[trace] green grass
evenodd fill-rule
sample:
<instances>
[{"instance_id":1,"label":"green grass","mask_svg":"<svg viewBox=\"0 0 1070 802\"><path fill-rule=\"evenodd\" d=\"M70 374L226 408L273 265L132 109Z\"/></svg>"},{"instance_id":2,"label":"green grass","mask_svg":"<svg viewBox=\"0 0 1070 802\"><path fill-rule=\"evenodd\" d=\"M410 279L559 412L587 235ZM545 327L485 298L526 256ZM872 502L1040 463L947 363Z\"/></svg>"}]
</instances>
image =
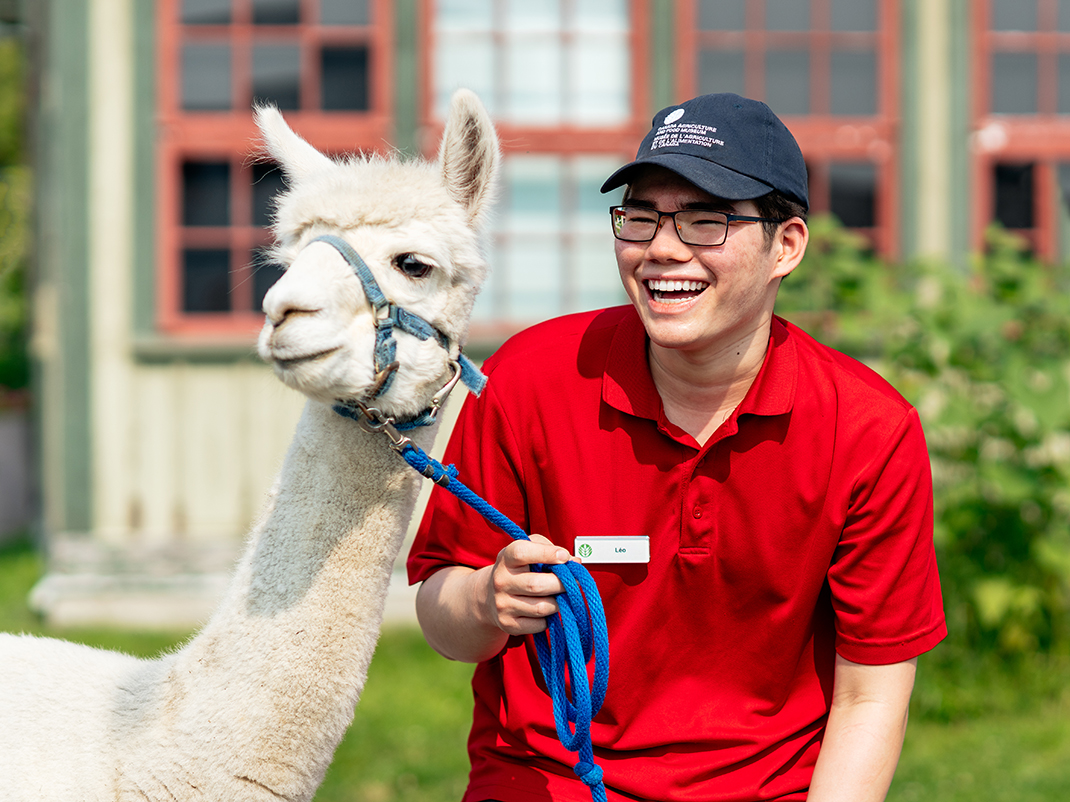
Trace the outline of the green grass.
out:
<instances>
[{"instance_id":1,"label":"green grass","mask_svg":"<svg viewBox=\"0 0 1070 802\"><path fill-rule=\"evenodd\" d=\"M944 647L922 658L903 757L889 796L890 802L1048 802L1070 798L1070 657L1049 657L1006 665L992 657L981 658ZM316 798L317 802L441 802L459 799L465 787L467 770L465 743L472 703L469 687L472 667L445 661L433 653L415 628L392 628L384 630L357 713ZM148 657L185 639L189 633L140 633L110 630L53 630L43 625L26 607L26 596L41 572L39 559L28 545L0 548L0 629L56 636Z\"/></svg>"}]
</instances>

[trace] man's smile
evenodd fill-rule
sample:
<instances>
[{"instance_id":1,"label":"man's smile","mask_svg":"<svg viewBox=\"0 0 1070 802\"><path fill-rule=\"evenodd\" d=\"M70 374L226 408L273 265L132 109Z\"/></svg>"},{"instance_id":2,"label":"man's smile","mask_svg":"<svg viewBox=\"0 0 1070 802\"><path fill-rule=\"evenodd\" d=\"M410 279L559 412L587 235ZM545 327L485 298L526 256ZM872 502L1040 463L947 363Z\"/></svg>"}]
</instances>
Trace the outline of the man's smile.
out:
<instances>
[{"instance_id":1,"label":"man's smile","mask_svg":"<svg viewBox=\"0 0 1070 802\"><path fill-rule=\"evenodd\" d=\"M708 287L709 283L704 281L688 280L649 279L644 282L655 302L667 304L682 303L695 297Z\"/></svg>"}]
</instances>

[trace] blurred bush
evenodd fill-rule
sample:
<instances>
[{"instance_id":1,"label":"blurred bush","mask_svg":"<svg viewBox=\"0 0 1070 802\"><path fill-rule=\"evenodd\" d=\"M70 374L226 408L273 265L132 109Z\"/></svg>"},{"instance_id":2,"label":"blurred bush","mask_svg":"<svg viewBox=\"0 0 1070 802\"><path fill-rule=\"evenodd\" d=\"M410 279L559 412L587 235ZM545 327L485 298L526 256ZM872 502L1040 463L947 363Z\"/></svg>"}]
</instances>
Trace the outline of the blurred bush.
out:
<instances>
[{"instance_id":1,"label":"blurred bush","mask_svg":"<svg viewBox=\"0 0 1070 802\"><path fill-rule=\"evenodd\" d=\"M0 404L5 390L20 389L28 386L30 379L30 363L28 353L27 257L29 250L31 195L30 172L24 164L24 61L21 44L16 38L0 38Z\"/></svg>"},{"instance_id":2,"label":"blurred bush","mask_svg":"<svg viewBox=\"0 0 1070 802\"><path fill-rule=\"evenodd\" d=\"M1008 656L1039 652L1066 653L1070 648L1070 293L1070 270L1065 266L1045 266L1032 259L1018 238L996 227L988 232L986 251L967 272L945 264L887 265L870 254L865 241L827 217L813 219L807 260L782 284L777 312L797 322L821 340L872 365L918 408L926 433L934 477L936 544L953 646Z\"/></svg>"}]
</instances>

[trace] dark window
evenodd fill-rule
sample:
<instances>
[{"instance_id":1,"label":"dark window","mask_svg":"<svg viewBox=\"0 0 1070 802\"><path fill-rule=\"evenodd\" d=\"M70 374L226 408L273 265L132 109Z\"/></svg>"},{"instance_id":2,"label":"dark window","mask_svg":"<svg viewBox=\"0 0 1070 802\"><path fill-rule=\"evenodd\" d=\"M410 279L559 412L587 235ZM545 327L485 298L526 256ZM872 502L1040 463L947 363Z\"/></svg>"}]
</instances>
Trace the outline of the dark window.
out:
<instances>
[{"instance_id":1,"label":"dark window","mask_svg":"<svg viewBox=\"0 0 1070 802\"><path fill-rule=\"evenodd\" d=\"M874 52L857 52L835 51L831 53L831 82L830 113L837 115L872 115L876 113L877 84L876 57Z\"/></svg>"},{"instance_id":2,"label":"dark window","mask_svg":"<svg viewBox=\"0 0 1070 802\"><path fill-rule=\"evenodd\" d=\"M876 195L876 169L871 163L834 163L829 166L830 211L846 226L853 228L870 228L876 225L875 199Z\"/></svg>"},{"instance_id":3,"label":"dark window","mask_svg":"<svg viewBox=\"0 0 1070 802\"><path fill-rule=\"evenodd\" d=\"M253 24L272 25L294 25L300 21L300 0L253 0Z\"/></svg>"},{"instance_id":4,"label":"dark window","mask_svg":"<svg viewBox=\"0 0 1070 802\"><path fill-rule=\"evenodd\" d=\"M1008 229L1030 229L1034 227L1033 190L1033 182L1034 164L997 164L994 169L995 175L994 199L995 207L995 219Z\"/></svg>"},{"instance_id":5,"label":"dark window","mask_svg":"<svg viewBox=\"0 0 1070 802\"><path fill-rule=\"evenodd\" d=\"M226 110L231 108L231 47L227 44L185 44L182 49L182 105L184 109L209 111Z\"/></svg>"},{"instance_id":6,"label":"dark window","mask_svg":"<svg viewBox=\"0 0 1070 802\"><path fill-rule=\"evenodd\" d=\"M775 113L782 116L803 115L810 113L810 54L806 51L781 50L766 52L766 78L765 101Z\"/></svg>"},{"instance_id":7,"label":"dark window","mask_svg":"<svg viewBox=\"0 0 1070 802\"><path fill-rule=\"evenodd\" d=\"M274 164L255 164L252 169L253 179L253 198L252 221L254 226L261 227L271 226L274 209L274 199L276 195L285 190L286 184L282 173Z\"/></svg>"},{"instance_id":8,"label":"dark window","mask_svg":"<svg viewBox=\"0 0 1070 802\"><path fill-rule=\"evenodd\" d=\"M186 24L228 24L231 20L231 0L182 0L182 21Z\"/></svg>"},{"instance_id":9,"label":"dark window","mask_svg":"<svg viewBox=\"0 0 1070 802\"><path fill-rule=\"evenodd\" d=\"M253 294L252 305L253 311L259 312L262 308L265 295L271 287L281 276L284 270L281 265L270 259L267 249L257 249L253 254L251 262L253 273Z\"/></svg>"},{"instance_id":10,"label":"dark window","mask_svg":"<svg viewBox=\"0 0 1070 802\"><path fill-rule=\"evenodd\" d=\"M704 50L699 55L699 93L732 92L745 95L745 60L743 51L719 50Z\"/></svg>"},{"instance_id":11,"label":"dark window","mask_svg":"<svg viewBox=\"0 0 1070 802\"><path fill-rule=\"evenodd\" d=\"M300 108L300 49L294 45L259 44L254 46L252 62L252 88L254 99L271 101L283 110L294 110Z\"/></svg>"},{"instance_id":12,"label":"dark window","mask_svg":"<svg viewBox=\"0 0 1070 802\"><path fill-rule=\"evenodd\" d=\"M366 111L369 107L369 98L368 87L369 83L368 52L366 47L324 47L321 53L321 105L325 111Z\"/></svg>"},{"instance_id":13,"label":"dark window","mask_svg":"<svg viewBox=\"0 0 1070 802\"><path fill-rule=\"evenodd\" d=\"M745 0L700 0L698 17L700 30L743 31L746 26L746 9Z\"/></svg>"},{"instance_id":14,"label":"dark window","mask_svg":"<svg viewBox=\"0 0 1070 802\"><path fill-rule=\"evenodd\" d=\"M810 11L810 0L766 0L766 29L772 31L785 31L802 32L810 30L811 26Z\"/></svg>"},{"instance_id":15,"label":"dark window","mask_svg":"<svg viewBox=\"0 0 1070 802\"><path fill-rule=\"evenodd\" d=\"M1037 11L1036 0L992 0L991 12L992 16L992 30L1001 31L1037 31Z\"/></svg>"},{"instance_id":16,"label":"dark window","mask_svg":"<svg viewBox=\"0 0 1070 802\"><path fill-rule=\"evenodd\" d=\"M1038 76L1038 60L1036 54L1030 53L996 53L992 55L991 63L992 83L991 109L994 114L1035 114L1038 110L1037 96Z\"/></svg>"},{"instance_id":17,"label":"dark window","mask_svg":"<svg viewBox=\"0 0 1070 802\"><path fill-rule=\"evenodd\" d=\"M183 216L182 221L184 226L194 227L201 226L229 226L231 222L230 207L230 165L225 162L185 162L182 167Z\"/></svg>"},{"instance_id":18,"label":"dark window","mask_svg":"<svg viewBox=\"0 0 1070 802\"><path fill-rule=\"evenodd\" d=\"M230 251L225 249L199 249L192 248L184 250L183 290L183 311L195 313L230 311Z\"/></svg>"},{"instance_id":19,"label":"dark window","mask_svg":"<svg viewBox=\"0 0 1070 802\"><path fill-rule=\"evenodd\" d=\"M323 25L368 25L370 21L369 5L368 0L320 0L320 20Z\"/></svg>"},{"instance_id":20,"label":"dark window","mask_svg":"<svg viewBox=\"0 0 1070 802\"><path fill-rule=\"evenodd\" d=\"M832 0L831 7L831 30L839 32L872 32L877 30L877 17L876 0Z\"/></svg>"}]
</instances>

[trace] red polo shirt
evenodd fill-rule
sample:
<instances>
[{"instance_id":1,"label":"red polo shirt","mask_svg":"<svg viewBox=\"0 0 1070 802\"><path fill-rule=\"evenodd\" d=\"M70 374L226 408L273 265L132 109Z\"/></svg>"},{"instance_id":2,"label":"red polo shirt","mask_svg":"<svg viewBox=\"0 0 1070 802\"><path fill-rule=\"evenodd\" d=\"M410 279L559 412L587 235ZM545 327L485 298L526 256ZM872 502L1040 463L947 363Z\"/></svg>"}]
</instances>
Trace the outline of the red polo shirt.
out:
<instances>
[{"instance_id":1,"label":"red polo shirt","mask_svg":"<svg viewBox=\"0 0 1070 802\"><path fill-rule=\"evenodd\" d=\"M446 453L465 483L528 531L543 534L571 552L579 535L649 535L649 564L587 564L606 606L611 666L607 699L592 728L596 762L603 768L609 800L805 800L831 699L835 651L855 663L886 664L909 659L935 646L946 633L932 540L932 489L927 452L917 414L879 375L776 318L764 366L743 402L703 447L666 419L647 365L645 332L631 306L561 318L535 327L508 341L484 367L491 382L481 398L468 400ZM551 707L530 638L512 638L501 654L475 668L474 721L469 743L472 770L465 800L589 801L590 792L570 770L576 759L557 742ZM408 561L410 582L419 582L444 565L489 565L510 539L436 487Z\"/></svg>"}]
</instances>

